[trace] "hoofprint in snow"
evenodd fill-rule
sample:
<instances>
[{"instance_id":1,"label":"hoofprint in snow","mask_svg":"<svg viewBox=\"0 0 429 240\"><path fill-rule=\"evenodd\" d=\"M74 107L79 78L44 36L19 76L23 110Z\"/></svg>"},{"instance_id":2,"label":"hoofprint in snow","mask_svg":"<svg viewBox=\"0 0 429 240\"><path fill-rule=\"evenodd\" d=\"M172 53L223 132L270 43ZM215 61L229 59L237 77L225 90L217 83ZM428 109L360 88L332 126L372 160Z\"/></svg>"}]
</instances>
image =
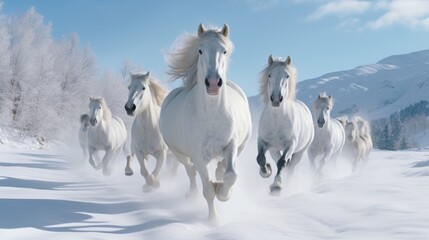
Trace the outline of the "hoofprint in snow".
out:
<instances>
[{"instance_id":1,"label":"hoofprint in snow","mask_svg":"<svg viewBox=\"0 0 429 240\"><path fill-rule=\"evenodd\" d=\"M142 178L138 175L123 177L123 164L125 159L116 162L112 176L106 178L99 172L94 171L88 163L82 161L78 147L52 152L41 150L26 150L0 146L0 239L114 239L306 239L423 239L429 237L429 189L427 185L429 178L429 151L372 152L367 166L358 173L351 176L349 166L340 166L334 171L329 171L329 164L325 166L327 179L315 181L310 174L308 160L306 155L291 179L285 176L282 195L278 197L269 196L266 186L273 180L260 178L255 160L256 152L253 147L256 143L254 138L237 161L238 177L234 193L229 202L217 205L220 217L220 225L214 228L207 223L204 197L200 196L192 202L188 202L184 196L188 189L187 177L183 168L179 169L178 177L171 179L163 179L161 187L155 191L146 194L141 191ZM166 169L161 175L168 176ZM155 160L150 158L153 168Z\"/></svg>"}]
</instances>

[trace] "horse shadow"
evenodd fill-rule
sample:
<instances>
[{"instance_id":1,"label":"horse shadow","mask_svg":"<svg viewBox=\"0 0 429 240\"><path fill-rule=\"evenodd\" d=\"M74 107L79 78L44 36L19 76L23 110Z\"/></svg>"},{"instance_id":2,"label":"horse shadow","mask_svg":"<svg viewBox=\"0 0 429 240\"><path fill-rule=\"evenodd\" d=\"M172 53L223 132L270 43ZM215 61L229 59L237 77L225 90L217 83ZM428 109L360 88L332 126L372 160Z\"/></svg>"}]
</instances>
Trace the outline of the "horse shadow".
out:
<instances>
[{"instance_id":1,"label":"horse shadow","mask_svg":"<svg viewBox=\"0 0 429 240\"><path fill-rule=\"evenodd\" d=\"M179 219L172 218L168 219L158 219L144 222L140 224L132 225L122 225L106 224L102 221L97 221L91 220L94 214L108 214L112 215L128 213L139 211L142 207L140 202L101 203L93 203L80 201L49 199L16 199L0 199L0 206L2 206L2 213L0 217L0 229L33 228L53 232L79 232L118 233L130 233L141 232L177 222L184 222ZM69 226L57 226L66 224Z\"/></svg>"}]
</instances>

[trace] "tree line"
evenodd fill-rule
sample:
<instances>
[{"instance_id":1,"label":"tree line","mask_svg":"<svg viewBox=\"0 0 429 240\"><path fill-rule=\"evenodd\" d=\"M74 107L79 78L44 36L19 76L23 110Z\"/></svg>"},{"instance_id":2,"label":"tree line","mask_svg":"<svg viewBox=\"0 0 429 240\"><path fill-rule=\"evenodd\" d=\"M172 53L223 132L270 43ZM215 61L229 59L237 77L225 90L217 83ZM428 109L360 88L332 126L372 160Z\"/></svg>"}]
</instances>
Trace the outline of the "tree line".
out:
<instances>
[{"instance_id":1,"label":"tree line","mask_svg":"<svg viewBox=\"0 0 429 240\"><path fill-rule=\"evenodd\" d=\"M73 35L59 39L53 39L51 24L44 22L43 16L33 8L21 15L15 16L7 16L0 13L0 126L5 126L15 128L32 135L53 138L65 127L78 120L81 113L88 108L88 95L103 95L114 109L122 109L123 100L117 97L127 93L121 81L121 76L110 73L100 73L97 69L94 57L89 47L80 45L77 35Z\"/></svg>"}]
</instances>

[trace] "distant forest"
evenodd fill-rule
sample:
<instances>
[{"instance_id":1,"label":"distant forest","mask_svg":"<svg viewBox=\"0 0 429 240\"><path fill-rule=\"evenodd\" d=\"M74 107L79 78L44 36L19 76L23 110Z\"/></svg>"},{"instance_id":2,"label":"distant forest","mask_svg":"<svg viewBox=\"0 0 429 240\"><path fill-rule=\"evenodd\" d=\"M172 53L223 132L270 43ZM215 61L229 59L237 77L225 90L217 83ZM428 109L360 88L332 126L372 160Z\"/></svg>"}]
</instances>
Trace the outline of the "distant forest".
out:
<instances>
[{"instance_id":1,"label":"distant forest","mask_svg":"<svg viewBox=\"0 0 429 240\"><path fill-rule=\"evenodd\" d=\"M387 150L395 150L406 149L412 147L416 147L413 142L410 142L410 136L417 134L429 129L429 122L427 116L429 116L429 103L425 100L411 105L397 112L390 115L389 117L375 120L371 122L372 133L371 133L375 148Z\"/></svg>"}]
</instances>

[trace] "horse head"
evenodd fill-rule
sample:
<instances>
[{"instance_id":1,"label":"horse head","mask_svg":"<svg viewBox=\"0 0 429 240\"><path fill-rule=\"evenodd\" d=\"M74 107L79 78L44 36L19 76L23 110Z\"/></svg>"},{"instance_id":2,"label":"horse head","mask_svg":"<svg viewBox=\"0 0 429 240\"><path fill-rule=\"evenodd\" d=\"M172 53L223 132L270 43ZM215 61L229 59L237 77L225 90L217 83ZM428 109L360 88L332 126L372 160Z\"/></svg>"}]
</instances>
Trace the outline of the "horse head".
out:
<instances>
[{"instance_id":1,"label":"horse head","mask_svg":"<svg viewBox=\"0 0 429 240\"><path fill-rule=\"evenodd\" d=\"M354 142L358 136L358 129L357 124L353 121L348 121L345 127L345 131L346 139L347 140L350 142Z\"/></svg>"},{"instance_id":2,"label":"horse head","mask_svg":"<svg viewBox=\"0 0 429 240\"><path fill-rule=\"evenodd\" d=\"M263 72L265 80L266 88L269 99L273 107L279 107L283 100L289 98L294 98L295 94L295 77L293 72L293 68L291 65L291 61L292 61L290 56L284 61L273 57L271 54L268 59L268 66Z\"/></svg>"},{"instance_id":3,"label":"horse head","mask_svg":"<svg viewBox=\"0 0 429 240\"><path fill-rule=\"evenodd\" d=\"M128 88L129 89L128 100L125 105L125 109L128 115L130 116L134 116L136 109L140 106L142 102L148 102L146 101L142 101L143 97L151 95L148 87L150 75L150 71L149 71L145 73L134 73L130 74L131 80L131 82Z\"/></svg>"},{"instance_id":4,"label":"horse head","mask_svg":"<svg viewBox=\"0 0 429 240\"><path fill-rule=\"evenodd\" d=\"M198 36L199 38L197 51L198 51L197 69L198 79L204 80L204 85L200 84L206 89L207 94L214 96L220 93L222 86L225 85L228 60L232 47L229 40L229 27L225 23L223 27L220 31L216 30L205 30L201 23L198 28Z\"/></svg>"},{"instance_id":5,"label":"horse head","mask_svg":"<svg viewBox=\"0 0 429 240\"><path fill-rule=\"evenodd\" d=\"M104 99L102 98L96 98L90 97L90 101L89 108L90 109L89 114L89 121L92 126L96 126L101 120L103 116L103 103Z\"/></svg>"},{"instance_id":6,"label":"horse head","mask_svg":"<svg viewBox=\"0 0 429 240\"><path fill-rule=\"evenodd\" d=\"M315 116L317 124L319 128L322 128L327 125L328 122L330 118L330 114L333 106L333 100L331 95L327 95L326 93L320 93L318 97L314 102L314 107L316 112Z\"/></svg>"}]
</instances>

